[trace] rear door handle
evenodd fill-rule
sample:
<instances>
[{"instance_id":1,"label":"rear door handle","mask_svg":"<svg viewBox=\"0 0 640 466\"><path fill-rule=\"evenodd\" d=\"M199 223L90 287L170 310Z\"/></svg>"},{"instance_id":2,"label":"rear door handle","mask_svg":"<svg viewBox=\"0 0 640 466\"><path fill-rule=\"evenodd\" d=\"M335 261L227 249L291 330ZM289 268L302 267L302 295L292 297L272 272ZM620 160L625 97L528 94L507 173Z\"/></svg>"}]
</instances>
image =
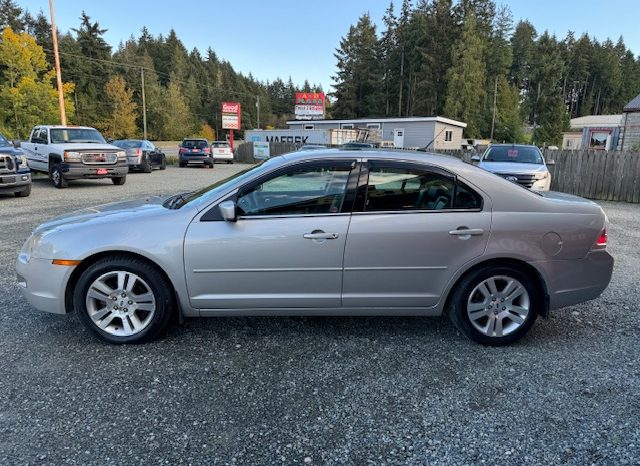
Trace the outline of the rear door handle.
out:
<instances>
[{"instance_id":1,"label":"rear door handle","mask_svg":"<svg viewBox=\"0 0 640 466\"><path fill-rule=\"evenodd\" d=\"M449 231L450 236L451 235L458 236L480 236L484 234L484 230L482 229L468 229L462 228L464 229L460 229Z\"/></svg>"},{"instance_id":2,"label":"rear door handle","mask_svg":"<svg viewBox=\"0 0 640 466\"><path fill-rule=\"evenodd\" d=\"M303 238L315 240L324 239L337 239L340 235L337 233L314 232L305 234L304 233Z\"/></svg>"}]
</instances>

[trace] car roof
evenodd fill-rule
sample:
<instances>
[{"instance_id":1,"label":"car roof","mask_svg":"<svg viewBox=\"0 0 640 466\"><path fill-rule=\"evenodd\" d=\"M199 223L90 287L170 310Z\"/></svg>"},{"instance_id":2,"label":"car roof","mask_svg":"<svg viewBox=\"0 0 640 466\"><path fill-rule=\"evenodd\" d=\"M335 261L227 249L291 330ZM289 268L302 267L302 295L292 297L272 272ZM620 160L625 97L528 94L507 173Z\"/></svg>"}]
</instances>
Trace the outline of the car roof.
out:
<instances>
[{"instance_id":1,"label":"car roof","mask_svg":"<svg viewBox=\"0 0 640 466\"><path fill-rule=\"evenodd\" d=\"M493 143L488 146L489 147L523 147L538 148L537 146L529 144L520 144L500 143Z\"/></svg>"},{"instance_id":2,"label":"car roof","mask_svg":"<svg viewBox=\"0 0 640 466\"><path fill-rule=\"evenodd\" d=\"M95 128L86 126L66 125L39 125L36 127L40 128L57 129L79 129L92 130L96 130Z\"/></svg>"}]
</instances>

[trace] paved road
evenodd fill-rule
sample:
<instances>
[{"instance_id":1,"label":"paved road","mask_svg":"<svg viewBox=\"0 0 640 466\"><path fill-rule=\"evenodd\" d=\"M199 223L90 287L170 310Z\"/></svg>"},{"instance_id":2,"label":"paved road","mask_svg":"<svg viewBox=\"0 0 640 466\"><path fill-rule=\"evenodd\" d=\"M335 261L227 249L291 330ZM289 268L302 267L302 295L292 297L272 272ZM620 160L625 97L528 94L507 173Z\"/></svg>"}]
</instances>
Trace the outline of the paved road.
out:
<instances>
[{"instance_id":1,"label":"paved road","mask_svg":"<svg viewBox=\"0 0 640 466\"><path fill-rule=\"evenodd\" d=\"M75 182L66 190L54 190L46 180L36 180L32 196L26 199L0 198L0 208L0 464L482 464L636 464L640 461L639 264L640 205L603 203L611 221L610 247L617 260L612 286L597 301L554 312L550 320L539 320L525 340L509 348L485 348L465 340L447 320L419 318L219 318L189 322L171 329L165 339L144 346L114 347L92 340L73 316L62 317L38 313L23 300L14 281L13 260L32 228L50 216L94 204L150 194L195 189L244 167L218 165L215 170L170 168L164 172L130 175L126 185L117 188L107 181Z\"/></svg>"}]
</instances>

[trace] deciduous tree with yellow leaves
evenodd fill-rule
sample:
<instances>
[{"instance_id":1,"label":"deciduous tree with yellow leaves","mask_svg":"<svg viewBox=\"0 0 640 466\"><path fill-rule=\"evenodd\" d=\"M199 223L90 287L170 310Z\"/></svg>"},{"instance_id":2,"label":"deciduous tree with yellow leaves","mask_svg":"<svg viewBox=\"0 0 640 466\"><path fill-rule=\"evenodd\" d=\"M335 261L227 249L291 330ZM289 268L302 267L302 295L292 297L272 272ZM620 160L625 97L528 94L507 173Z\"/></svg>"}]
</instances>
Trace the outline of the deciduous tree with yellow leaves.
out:
<instances>
[{"instance_id":1,"label":"deciduous tree with yellow leaves","mask_svg":"<svg viewBox=\"0 0 640 466\"><path fill-rule=\"evenodd\" d=\"M34 38L25 32L15 33L10 27L6 27L0 35L0 61L4 66L0 88L0 129L3 133L12 138L26 138L32 127L38 124L54 124L59 123L59 114L57 92L55 85L55 72L49 68L43 49L36 42ZM73 83L64 83L63 88L67 115L72 117L74 110L73 103L70 98L74 88Z\"/></svg>"},{"instance_id":2,"label":"deciduous tree with yellow leaves","mask_svg":"<svg viewBox=\"0 0 640 466\"><path fill-rule=\"evenodd\" d=\"M127 88L125 81L121 75L113 75L106 83L104 89L107 103L110 107L109 116L100 123L99 127L106 136L116 139L133 137L137 135L136 115L137 104L133 100L133 91Z\"/></svg>"}]
</instances>

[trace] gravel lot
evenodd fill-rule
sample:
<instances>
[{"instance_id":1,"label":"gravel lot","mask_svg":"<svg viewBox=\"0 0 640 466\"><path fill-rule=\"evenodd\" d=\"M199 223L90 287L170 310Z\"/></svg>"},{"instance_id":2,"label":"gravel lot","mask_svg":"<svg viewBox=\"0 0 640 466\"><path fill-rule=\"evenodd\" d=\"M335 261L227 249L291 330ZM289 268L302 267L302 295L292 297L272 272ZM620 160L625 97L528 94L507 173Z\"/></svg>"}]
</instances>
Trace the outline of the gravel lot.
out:
<instances>
[{"instance_id":1,"label":"gravel lot","mask_svg":"<svg viewBox=\"0 0 640 466\"><path fill-rule=\"evenodd\" d=\"M592 302L554 312L549 320L538 320L528 337L510 348L485 348L464 339L446 319L406 318L221 318L188 321L185 325L172 328L163 340L142 346L114 347L92 340L72 315L62 317L37 312L21 297L14 278L14 259L31 230L45 219L81 207L151 194L194 189L245 167L216 165L215 170L169 168L164 172L130 175L125 185L117 188L108 181L74 182L67 190L55 190L46 179L36 179L31 198L0 198L0 294L0 464L528 464L640 464L640 386L639 337L640 205L602 203L610 219L610 248L617 261L612 284L602 297Z\"/></svg>"}]
</instances>

